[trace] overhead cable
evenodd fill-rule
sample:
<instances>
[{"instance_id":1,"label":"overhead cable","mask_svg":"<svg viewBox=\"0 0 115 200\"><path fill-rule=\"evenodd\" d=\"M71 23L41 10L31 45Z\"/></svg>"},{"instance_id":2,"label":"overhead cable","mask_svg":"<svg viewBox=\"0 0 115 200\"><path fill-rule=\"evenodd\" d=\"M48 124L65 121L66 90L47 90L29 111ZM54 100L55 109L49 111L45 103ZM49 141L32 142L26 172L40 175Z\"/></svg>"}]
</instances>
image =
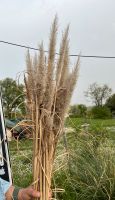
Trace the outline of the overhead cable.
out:
<instances>
[{"instance_id":1,"label":"overhead cable","mask_svg":"<svg viewBox=\"0 0 115 200\"><path fill-rule=\"evenodd\" d=\"M107 56L93 55L83 55L79 54L81 55L77 54L71 54L68 56L73 57L79 57L77 56L84 58L94 58L109 59L115 59L115 56ZM19 44L6 41L2 40L0 40L0 44L1 43L14 46L28 49L37 51L41 51L39 50L41 49L33 47ZM44 50L45 53L48 53L50 51ZM57 55L61 55L59 53L55 53Z\"/></svg>"}]
</instances>

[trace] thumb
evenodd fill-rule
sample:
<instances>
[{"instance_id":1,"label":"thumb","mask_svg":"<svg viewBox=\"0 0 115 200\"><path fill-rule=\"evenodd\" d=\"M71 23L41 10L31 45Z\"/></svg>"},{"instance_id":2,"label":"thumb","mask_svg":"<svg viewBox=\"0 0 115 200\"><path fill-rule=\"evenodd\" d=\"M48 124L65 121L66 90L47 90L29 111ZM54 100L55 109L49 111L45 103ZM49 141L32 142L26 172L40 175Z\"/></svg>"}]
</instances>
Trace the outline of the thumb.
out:
<instances>
[{"instance_id":1,"label":"thumb","mask_svg":"<svg viewBox=\"0 0 115 200\"><path fill-rule=\"evenodd\" d=\"M37 191L33 189L31 193L31 197L35 197L36 198L40 197L40 192Z\"/></svg>"}]
</instances>

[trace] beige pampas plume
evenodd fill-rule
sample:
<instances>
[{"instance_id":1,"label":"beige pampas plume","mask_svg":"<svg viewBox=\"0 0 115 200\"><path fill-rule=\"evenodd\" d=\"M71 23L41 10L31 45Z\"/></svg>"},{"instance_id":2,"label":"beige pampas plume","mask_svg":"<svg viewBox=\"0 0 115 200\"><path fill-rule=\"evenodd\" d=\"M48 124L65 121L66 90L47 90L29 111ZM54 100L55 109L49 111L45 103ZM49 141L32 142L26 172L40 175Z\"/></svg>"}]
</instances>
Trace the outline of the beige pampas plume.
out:
<instances>
[{"instance_id":1,"label":"beige pampas plume","mask_svg":"<svg viewBox=\"0 0 115 200\"><path fill-rule=\"evenodd\" d=\"M63 69L64 65L63 66L64 62L64 59L66 59L66 55L68 46L68 37L69 25L66 29L62 38L62 41L60 47L60 53L59 58L57 64L56 79L57 88L60 82L61 76L62 75L66 76L64 75L66 74L62 74ZM69 66L66 66L66 70L67 68Z\"/></svg>"},{"instance_id":2,"label":"beige pampas plume","mask_svg":"<svg viewBox=\"0 0 115 200\"><path fill-rule=\"evenodd\" d=\"M40 190L41 194L40 200L49 200L48 194L50 190L51 186L52 174L53 170L53 166L57 144L59 138L63 133L64 122L74 88L78 79L79 63L80 58L79 57L77 63L72 72L69 71L69 38L68 40L69 25L66 29L63 34L58 57L57 63L55 63L56 46L57 30L57 16L56 16L52 25L51 30L50 36L49 49L47 59L44 52L43 42L39 48L39 53L32 58L31 57L28 50L26 62L27 68L27 72L24 78L26 91L27 102L30 115L32 123L33 131L33 185L36 190Z\"/></svg>"},{"instance_id":3,"label":"beige pampas plume","mask_svg":"<svg viewBox=\"0 0 115 200\"><path fill-rule=\"evenodd\" d=\"M57 17L56 15L52 25L51 30L50 36L49 49L48 60L47 69L46 84L45 100L45 108L50 111L52 104L53 100L54 84L53 78L54 74L54 69L55 69L54 65L55 57L56 44L57 32Z\"/></svg>"},{"instance_id":4,"label":"beige pampas plume","mask_svg":"<svg viewBox=\"0 0 115 200\"><path fill-rule=\"evenodd\" d=\"M38 58L38 63L36 73L35 77L36 75L36 85L37 91L36 91L38 96L38 98L37 96L39 102L38 103L39 105L42 104L42 103L44 96L45 91L46 87L45 89L46 83L46 72L45 63L45 59L44 50L43 43L41 43L40 48L39 46L40 52Z\"/></svg>"}]
</instances>

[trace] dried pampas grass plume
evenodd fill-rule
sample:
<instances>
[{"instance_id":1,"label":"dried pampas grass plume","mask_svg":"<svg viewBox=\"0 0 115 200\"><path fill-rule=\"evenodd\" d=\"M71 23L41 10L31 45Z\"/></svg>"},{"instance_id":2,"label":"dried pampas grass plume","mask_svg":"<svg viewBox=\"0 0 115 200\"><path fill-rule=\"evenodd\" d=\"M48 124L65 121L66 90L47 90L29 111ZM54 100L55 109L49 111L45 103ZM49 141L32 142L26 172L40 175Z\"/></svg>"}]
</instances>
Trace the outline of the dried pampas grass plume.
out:
<instances>
[{"instance_id":1,"label":"dried pampas grass plume","mask_svg":"<svg viewBox=\"0 0 115 200\"><path fill-rule=\"evenodd\" d=\"M55 64L57 29L57 16L56 16L52 25L51 29L48 55L47 58L45 57L43 44L42 42L39 48L40 50L39 54L34 56L32 59L28 50L27 55L26 62L27 68L27 72L24 78L26 90L27 104L30 115L32 120L33 132L33 182L35 190L40 190L41 194L40 200L48 200L48 195L51 185L53 166L56 148L59 137L63 134L64 121L68 108L75 85L78 78L79 64L80 58L78 58L77 62L72 72L69 71L69 42L68 38L69 26L68 26L63 34L58 57L57 63Z\"/></svg>"}]
</instances>

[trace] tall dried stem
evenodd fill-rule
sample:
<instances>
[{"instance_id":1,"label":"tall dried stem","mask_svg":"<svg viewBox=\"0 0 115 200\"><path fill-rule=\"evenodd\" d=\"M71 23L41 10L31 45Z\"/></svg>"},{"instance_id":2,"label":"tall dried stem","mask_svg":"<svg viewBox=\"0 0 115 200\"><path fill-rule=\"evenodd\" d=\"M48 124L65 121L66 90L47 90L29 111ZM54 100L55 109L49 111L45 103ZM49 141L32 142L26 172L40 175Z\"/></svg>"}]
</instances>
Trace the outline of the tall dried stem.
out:
<instances>
[{"instance_id":1,"label":"tall dried stem","mask_svg":"<svg viewBox=\"0 0 115 200\"><path fill-rule=\"evenodd\" d=\"M26 91L27 102L30 115L33 125L33 182L35 190L40 190L41 194L40 200L49 200L48 194L50 190L52 177L53 165L57 143L61 134L63 134L63 130L65 117L75 85L78 78L79 58L76 65L71 73L69 71L69 42L68 37L69 25L62 36L62 41L60 47L60 54L57 61L57 64L55 64L55 51L56 47L57 27L57 17L55 17L51 30L49 46L49 52L46 60L44 53L43 43L39 46L40 51L37 57L36 54L32 60L28 51L27 56L27 62L26 60L27 68L27 72L24 78Z\"/></svg>"}]
</instances>

